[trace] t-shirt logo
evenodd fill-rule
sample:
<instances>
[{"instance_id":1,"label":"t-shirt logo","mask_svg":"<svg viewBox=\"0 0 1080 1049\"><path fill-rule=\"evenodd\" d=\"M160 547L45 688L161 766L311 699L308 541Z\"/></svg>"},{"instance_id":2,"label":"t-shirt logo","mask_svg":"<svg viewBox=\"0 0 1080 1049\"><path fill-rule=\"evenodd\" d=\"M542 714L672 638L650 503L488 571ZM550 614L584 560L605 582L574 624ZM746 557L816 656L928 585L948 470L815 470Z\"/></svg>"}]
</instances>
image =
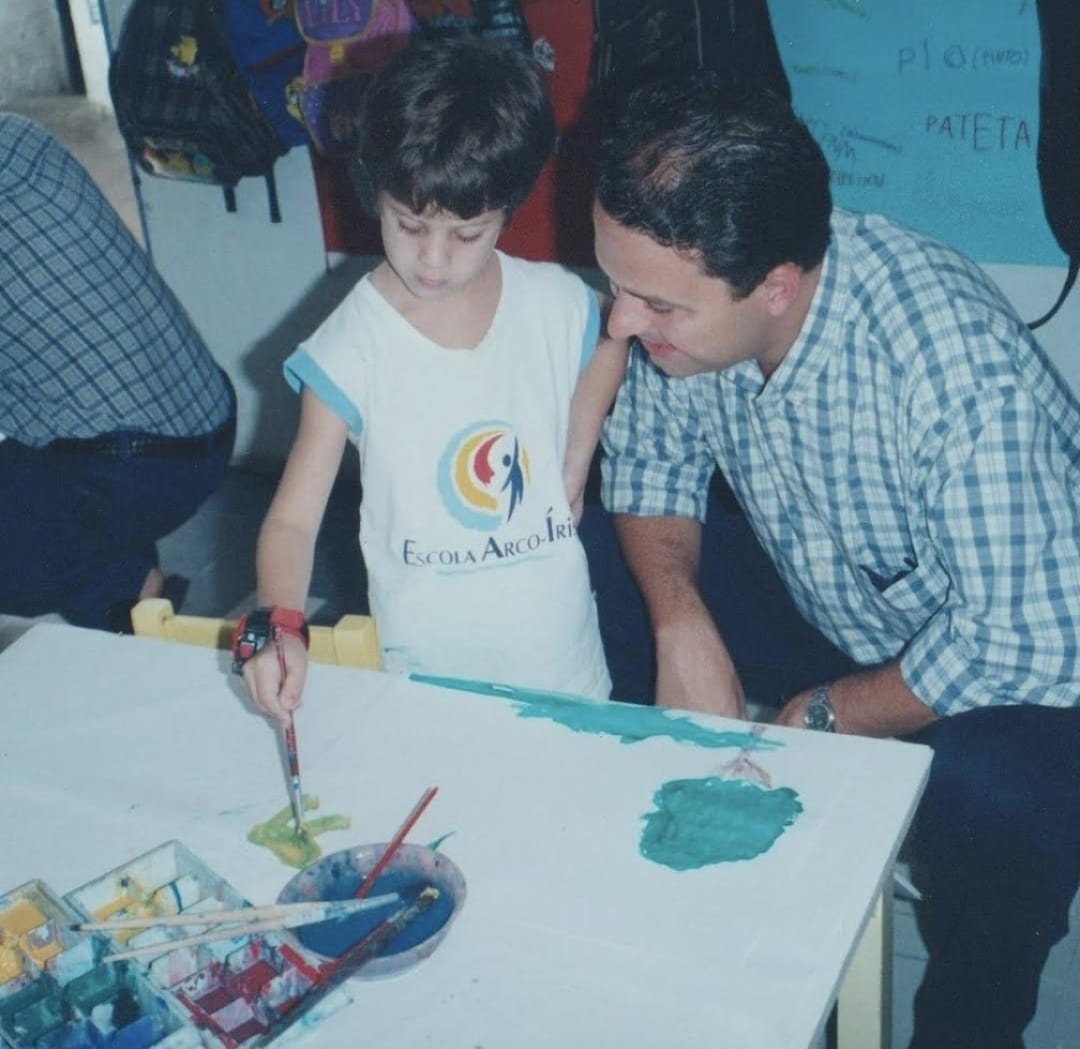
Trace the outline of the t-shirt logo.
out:
<instances>
[{"instance_id":1,"label":"t-shirt logo","mask_svg":"<svg viewBox=\"0 0 1080 1049\"><path fill-rule=\"evenodd\" d=\"M437 486L444 505L453 517L468 528L489 532L511 520L516 509L521 505L530 481L529 456L512 428L502 421L488 421L468 426L451 438L439 460L437 471Z\"/></svg>"}]
</instances>

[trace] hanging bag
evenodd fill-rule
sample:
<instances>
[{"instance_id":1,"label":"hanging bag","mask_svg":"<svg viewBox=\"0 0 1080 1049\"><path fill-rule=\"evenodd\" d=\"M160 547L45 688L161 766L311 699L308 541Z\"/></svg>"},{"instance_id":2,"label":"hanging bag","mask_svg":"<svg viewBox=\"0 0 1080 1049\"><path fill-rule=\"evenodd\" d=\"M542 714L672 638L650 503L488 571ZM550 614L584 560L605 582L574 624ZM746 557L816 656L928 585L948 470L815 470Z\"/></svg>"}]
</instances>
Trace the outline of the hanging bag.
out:
<instances>
[{"instance_id":1,"label":"hanging bag","mask_svg":"<svg viewBox=\"0 0 1080 1049\"><path fill-rule=\"evenodd\" d=\"M292 0L224 0L224 16L230 52L248 83L252 96L264 117L287 147L307 145L310 140L300 112L299 95L306 45L297 28Z\"/></svg>"},{"instance_id":2,"label":"hanging bag","mask_svg":"<svg viewBox=\"0 0 1080 1049\"><path fill-rule=\"evenodd\" d=\"M303 120L315 148L325 157L345 157L355 150L357 141L360 104L370 78L389 57L408 43L414 30L414 20L404 0L296 0L296 24L307 45L303 66L299 101Z\"/></svg>"},{"instance_id":3,"label":"hanging bag","mask_svg":"<svg viewBox=\"0 0 1080 1049\"><path fill-rule=\"evenodd\" d=\"M247 82L230 54L219 0L134 0L124 21L109 71L109 86L119 130L139 169L157 177L191 180L223 187L227 210L236 211L235 188L241 177L260 176L266 179L272 221L280 221L273 175L274 162L287 150L254 102Z\"/></svg>"}]
</instances>

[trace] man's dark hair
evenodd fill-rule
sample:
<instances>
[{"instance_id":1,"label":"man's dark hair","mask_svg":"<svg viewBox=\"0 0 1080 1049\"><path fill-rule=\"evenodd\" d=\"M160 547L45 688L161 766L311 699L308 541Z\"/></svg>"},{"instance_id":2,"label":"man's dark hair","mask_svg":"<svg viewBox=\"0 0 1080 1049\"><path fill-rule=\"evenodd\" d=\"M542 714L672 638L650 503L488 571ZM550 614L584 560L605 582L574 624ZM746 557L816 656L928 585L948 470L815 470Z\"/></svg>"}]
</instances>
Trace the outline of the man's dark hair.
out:
<instances>
[{"instance_id":1,"label":"man's dark hair","mask_svg":"<svg viewBox=\"0 0 1080 1049\"><path fill-rule=\"evenodd\" d=\"M646 84L631 93L605 130L601 140L597 199L602 209L620 224L643 233L663 245L697 257L705 274L727 280L738 299L750 294L774 267L787 261L809 270L821 261L828 245L831 202L828 165L819 146L786 101L766 90L741 88L714 74L696 73Z\"/></svg>"},{"instance_id":2,"label":"man's dark hair","mask_svg":"<svg viewBox=\"0 0 1080 1049\"><path fill-rule=\"evenodd\" d=\"M497 208L509 214L525 200L554 145L555 123L551 104L538 66L528 55L508 46L465 35L416 41L395 55L373 80L365 96L360 145L353 176L366 206L372 211L378 194L385 192L420 215L431 206L466 219Z\"/></svg>"}]
</instances>

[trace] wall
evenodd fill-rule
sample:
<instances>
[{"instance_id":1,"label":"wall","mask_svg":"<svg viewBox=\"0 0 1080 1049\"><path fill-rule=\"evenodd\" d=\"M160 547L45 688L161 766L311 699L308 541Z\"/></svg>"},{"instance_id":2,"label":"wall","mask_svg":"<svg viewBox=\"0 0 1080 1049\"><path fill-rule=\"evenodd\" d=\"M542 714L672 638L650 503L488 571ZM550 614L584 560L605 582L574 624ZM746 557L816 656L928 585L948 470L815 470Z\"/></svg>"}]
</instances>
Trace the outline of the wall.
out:
<instances>
[{"instance_id":1,"label":"wall","mask_svg":"<svg viewBox=\"0 0 1080 1049\"><path fill-rule=\"evenodd\" d=\"M1039 77L1042 48L1034 0L905 0L905 4L808 4L803 0L770 0L769 6L781 56L789 75L794 106L807 123L831 163L833 195L842 206L862 212L881 212L949 243L973 258L991 262L1054 266L1064 262L1042 208L1036 157L1040 118Z\"/></svg>"},{"instance_id":2,"label":"wall","mask_svg":"<svg viewBox=\"0 0 1080 1049\"><path fill-rule=\"evenodd\" d=\"M3 0L0 4L0 84L0 108L17 99L66 93L71 90L59 16L52 0ZM88 0L73 0L84 3Z\"/></svg>"},{"instance_id":3,"label":"wall","mask_svg":"<svg viewBox=\"0 0 1080 1049\"><path fill-rule=\"evenodd\" d=\"M769 9L781 56L791 83L793 103L824 149L833 173L833 195L838 204L855 211L880 211L956 246L983 265L1028 322L1044 315L1057 299L1064 280L1066 258L1050 232L1042 206L1036 160L1039 120L1040 41L1035 0L908 0L902 5L832 0L814 5L803 0L769 0ZM1074 333L1080 329L1080 290L1076 288L1056 316L1037 335L1071 385L1080 394L1080 355Z\"/></svg>"},{"instance_id":4,"label":"wall","mask_svg":"<svg viewBox=\"0 0 1080 1049\"><path fill-rule=\"evenodd\" d=\"M239 410L236 457L258 467L277 468L292 442L298 402L282 378L281 362L347 292L354 266L349 264L328 275L310 161L305 149L293 149L276 164L275 172L282 222L271 223L264 179L244 178L237 188L237 212L226 212L223 193L214 187L142 176L137 188L143 203L145 225L155 264L188 309L220 363L230 372L237 390Z\"/></svg>"},{"instance_id":5,"label":"wall","mask_svg":"<svg viewBox=\"0 0 1080 1049\"><path fill-rule=\"evenodd\" d=\"M112 108L107 84L109 57L105 33L104 14L100 0L67 0L78 49L86 96L89 101L109 110Z\"/></svg>"}]
</instances>

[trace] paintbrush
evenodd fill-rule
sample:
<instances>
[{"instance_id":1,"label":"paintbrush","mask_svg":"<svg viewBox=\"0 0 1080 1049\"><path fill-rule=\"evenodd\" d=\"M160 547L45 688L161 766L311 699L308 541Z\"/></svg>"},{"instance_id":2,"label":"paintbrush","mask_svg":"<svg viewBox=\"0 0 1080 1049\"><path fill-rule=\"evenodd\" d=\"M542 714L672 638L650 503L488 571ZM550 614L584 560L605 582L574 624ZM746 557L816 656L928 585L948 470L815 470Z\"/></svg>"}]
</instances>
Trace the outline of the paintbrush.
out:
<instances>
[{"instance_id":1,"label":"paintbrush","mask_svg":"<svg viewBox=\"0 0 1080 1049\"><path fill-rule=\"evenodd\" d=\"M100 959L105 962L161 955L180 948L197 946L225 939L234 939L342 919L360 911L390 906L401 901L399 893L388 893L362 900L329 901L297 906L296 910L283 913L273 913L283 906L287 908L295 905L281 905L277 908L248 908L253 912L263 911L268 916L242 924L229 924L187 937L163 940L156 943L110 953ZM213 925L215 912L205 912L187 917L188 923L194 925ZM155 927L178 924L174 921L162 921ZM174 919L182 916L169 916Z\"/></svg>"},{"instance_id":2,"label":"paintbrush","mask_svg":"<svg viewBox=\"0 0 1080 1049\"><path fill-rule=\"evenodd\" d=\"M279 919L282 928L346 917L353 913L389 904L400 902L400 895L394 891L364 900L349 899L339 900L314 900L213 910L190 911L166 915L144 915L74 923L69 927L74 931L84 932L144 929L173 926L213 926L228 923L250 923Z\"/></svg>"},{"instance_id":3,"label":"paintbrush","mask_svg":"<svg viewBox=\"0 0 1080 1049\"><path fill-rule=\"evenodd\" d=\"M244 1044L249 1049L259 1049L279 1037L283 1032L316 1008L328 994L343 983L365 964L378 956L394 937L438 900L441 891L435 886L429 884L422 889L414 901L384 920L358 942L320 971L316 984L296 1007L289 1011L283 1024L274 1026L266 1034Z\"/></svg>"},{"instance_id":4,"label":"paintbrush","mask_svg":"<svg viewBox=\"0 0 1080 1049\"><path fill-rule=\"evenodd\" d=\"M294 720L291 716L284 732L285 745L290 779L290 792L297 837L307 837L307 832L304 823L304 808L299 769L298 753Z\"/></svg>"},{"instance_id":5,"label":"paintbrush","mask_svg":"<svg viewBox=\"0 0 1080 1049\"><path fill-rule=\"evenodd\" d=\"M304 822L304 805L300 779L298 753L294 716L291 712L284 730L284 740L290 780L290 794L294 817L296 836L306 838L307 834ZM275 629L274 640L282 685L285 680L287 669L280 632Z\"/></svg>"},{"instance_id":6,"label":"paintbrush","mask_svg":"<svg viewBox=\"0 0 1080 1049\"><path fill-rule=\"evenodd\" d=\"M344 974L350 974L366 962L378 956L384 947L411 922L436 901L442 895L436 886L429 884L423 887L413 902L386 918L364 937L331 963L325 973L328 978L336 978Z\"/></svg>"},{"instance_id":7,"label":"paintbrush","mask_svg":"<svg viewBox=\"0 0 1080 1049\"><path fill-rule=\"evenodd\" d=\"M355 899L361 899L366 895L399 848L410 830L417 821L438 790L436 785L427 789L407 816L371 870L363 880L354 895Z\"/></svg>"}]
</instances>

